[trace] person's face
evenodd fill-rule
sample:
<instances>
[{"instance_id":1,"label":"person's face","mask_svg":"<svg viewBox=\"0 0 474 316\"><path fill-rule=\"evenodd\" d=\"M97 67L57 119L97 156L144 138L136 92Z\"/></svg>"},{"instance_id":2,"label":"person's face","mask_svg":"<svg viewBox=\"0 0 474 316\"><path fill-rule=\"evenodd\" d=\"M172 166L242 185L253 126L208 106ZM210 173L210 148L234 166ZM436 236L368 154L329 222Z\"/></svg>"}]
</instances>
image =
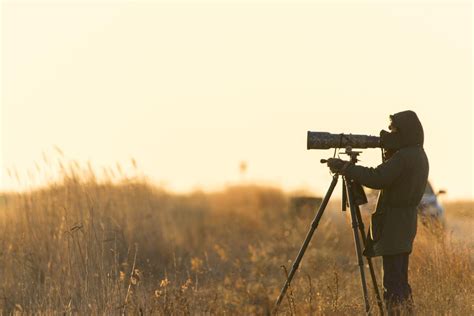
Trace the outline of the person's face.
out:
<instances>
[{"instance_id":1,"label":"person's face","mask_svg":"<svg viewBox=\"0 0 474 316\"><path fill-rule=\"evenodd\" d=\"M393 124L392 120L390 120L389 127L388 125L389 130L393 133L397 132L398 130Z\"/></svg>"}]
</instances>

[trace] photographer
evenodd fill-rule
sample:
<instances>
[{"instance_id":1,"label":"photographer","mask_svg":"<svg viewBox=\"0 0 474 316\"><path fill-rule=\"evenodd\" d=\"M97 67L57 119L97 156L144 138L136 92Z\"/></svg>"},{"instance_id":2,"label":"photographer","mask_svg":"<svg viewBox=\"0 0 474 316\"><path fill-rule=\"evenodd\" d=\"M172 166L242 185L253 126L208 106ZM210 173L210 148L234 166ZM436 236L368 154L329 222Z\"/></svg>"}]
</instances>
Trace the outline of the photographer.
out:
<instances>
[{"instance_id":1,"label":"photographer","mask_svg":"<svg viewBox=\"0 0 474 316\"><path fill-rule=\"evenodd\" d=\"M364 255L368 257L383 256L383 271L384 299L389 313L399 310L402 305L412 310L412 301L411 290L408 280L408 263L417 227L417 207L422 197L427 182L429 167L428 160L423 148L424 135L422 126L414 111L405 111L390 116L391 122L389 128L391 132L381 131L380 135L382 142L390 146L385 146L384 162L376 168L371 168L360 166L335 158L329 159L327 163L332 172L339 173L369 188L381 190L379 196L376 209L372 215L369 236Z\"/></svg>"}]
</instances>

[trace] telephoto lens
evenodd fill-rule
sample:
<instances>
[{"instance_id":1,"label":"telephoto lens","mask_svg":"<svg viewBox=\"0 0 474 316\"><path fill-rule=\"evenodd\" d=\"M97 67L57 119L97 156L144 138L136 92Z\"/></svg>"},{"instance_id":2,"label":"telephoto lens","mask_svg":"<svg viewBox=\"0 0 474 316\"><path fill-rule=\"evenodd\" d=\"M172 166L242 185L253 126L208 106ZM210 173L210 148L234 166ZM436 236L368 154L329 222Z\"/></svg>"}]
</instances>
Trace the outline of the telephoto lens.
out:
<instances>
[{"instance_id":1,"label":"telephoto lens","mask_svg":"<svg viewBox=\"0 0 474 316\"><path fill-rule=\"evenodd\" d=\"M348 147L357 148L377 148L381 147L380 140L378 136L363 135L349 134L334 134L326 132L316 132L308 131L307 136L307 149L319 149L342 148Z\"/></svg>"}]
</instances>

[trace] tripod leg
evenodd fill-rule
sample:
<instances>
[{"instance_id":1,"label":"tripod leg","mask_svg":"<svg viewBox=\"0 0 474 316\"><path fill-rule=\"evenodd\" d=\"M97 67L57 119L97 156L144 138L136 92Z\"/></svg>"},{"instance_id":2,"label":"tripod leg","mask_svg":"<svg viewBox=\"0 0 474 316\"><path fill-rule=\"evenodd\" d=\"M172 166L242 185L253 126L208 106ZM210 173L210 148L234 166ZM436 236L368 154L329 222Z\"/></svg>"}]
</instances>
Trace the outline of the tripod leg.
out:
<instances>
[{"instance_id":1,"label":"tripod leg","mask_svg":"<svg viewBox=\"0 0 474 316\"><path fill-rule=\"evenodd\" d=\"M355 247L360 272L362 288L364 297L364 301L367 314L370 310L370 306L368 298L368 294L365 276L364 266L362 256L361 244L358 229L358 224L356 212L356 207L354 201L351 182L344 179L346 183L347 192L350 210L353 231L354 235Z\"/></svg>"},{"instance_id":2,"label":"tripod leg","mask_svg":"<svg viewBox=\"0 0 474 316\"><path fill-rule=\"evenodd\" d=\"M273 313L277 313L276 312L281 302L284 297L287 290L295 273L299 266L301 260L311 239L313 234L317 227L327 205L338 180L338 174L334 175L329 188L322 202L316 215L311 224L310 229L307 234L303 244L292 266L291 270L276 302L274 308Z\"/></svg>"},{"instance_id":3,"label":"tripod leg","mask_svg":"<svg viewBox=\"0 0 474 316\"><path fill-rule=\"evenodd\" d=\"M368 263L374 290L375 292L376 297L378 306L380 311L380 315L384 315L383 307L383 303L381 297L379 289L377 282L375 273L372 261L370 257L366 257ZM367 246L367 239L365 233L365 229L360 210L359 206L356 205L356 212L357 220L359 224L359 228L364 246Z\"/></svg>"},{"instance_id":4,"label":"tripod leg","mask_svg":"<svg viewBox=\"0 0 474 316\"><path fill-rule=\"evenodd\" d=\"M346 211L347 207L347 199L346 188L345 181L343 181L342 184L342 205L341 209L344 213Z\"/></svg>"}]
</instances>

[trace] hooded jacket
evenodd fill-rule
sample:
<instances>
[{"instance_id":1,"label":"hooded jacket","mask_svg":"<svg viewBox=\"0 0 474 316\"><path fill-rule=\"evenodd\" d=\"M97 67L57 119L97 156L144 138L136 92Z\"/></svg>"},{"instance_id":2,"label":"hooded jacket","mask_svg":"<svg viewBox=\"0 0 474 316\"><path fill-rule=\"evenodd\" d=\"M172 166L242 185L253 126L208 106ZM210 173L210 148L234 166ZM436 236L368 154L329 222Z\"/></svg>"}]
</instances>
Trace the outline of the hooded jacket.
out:
<instances>
[{"instance_id":1,"label":"hooded jacket","mask_svg":"<svg viewBox=\"0 0 474 316\"><path fill-rule=\"evenodd\" d=\"M429 168L428 160L423 147L424 135L422 126L416 114L412 111L404 111L390 116L393 125L397 128L397 132L389 134L397 139L397 149L391 157L376 168L371 168L354 165L349 166L345 171L345 176L367 187L380 190L376 209L371 218L368 242L364 254L368 256L376 256L391 255L411 252L417 228L417 207L423 195L427 183Z\"/></svg>"}]
</instances>

